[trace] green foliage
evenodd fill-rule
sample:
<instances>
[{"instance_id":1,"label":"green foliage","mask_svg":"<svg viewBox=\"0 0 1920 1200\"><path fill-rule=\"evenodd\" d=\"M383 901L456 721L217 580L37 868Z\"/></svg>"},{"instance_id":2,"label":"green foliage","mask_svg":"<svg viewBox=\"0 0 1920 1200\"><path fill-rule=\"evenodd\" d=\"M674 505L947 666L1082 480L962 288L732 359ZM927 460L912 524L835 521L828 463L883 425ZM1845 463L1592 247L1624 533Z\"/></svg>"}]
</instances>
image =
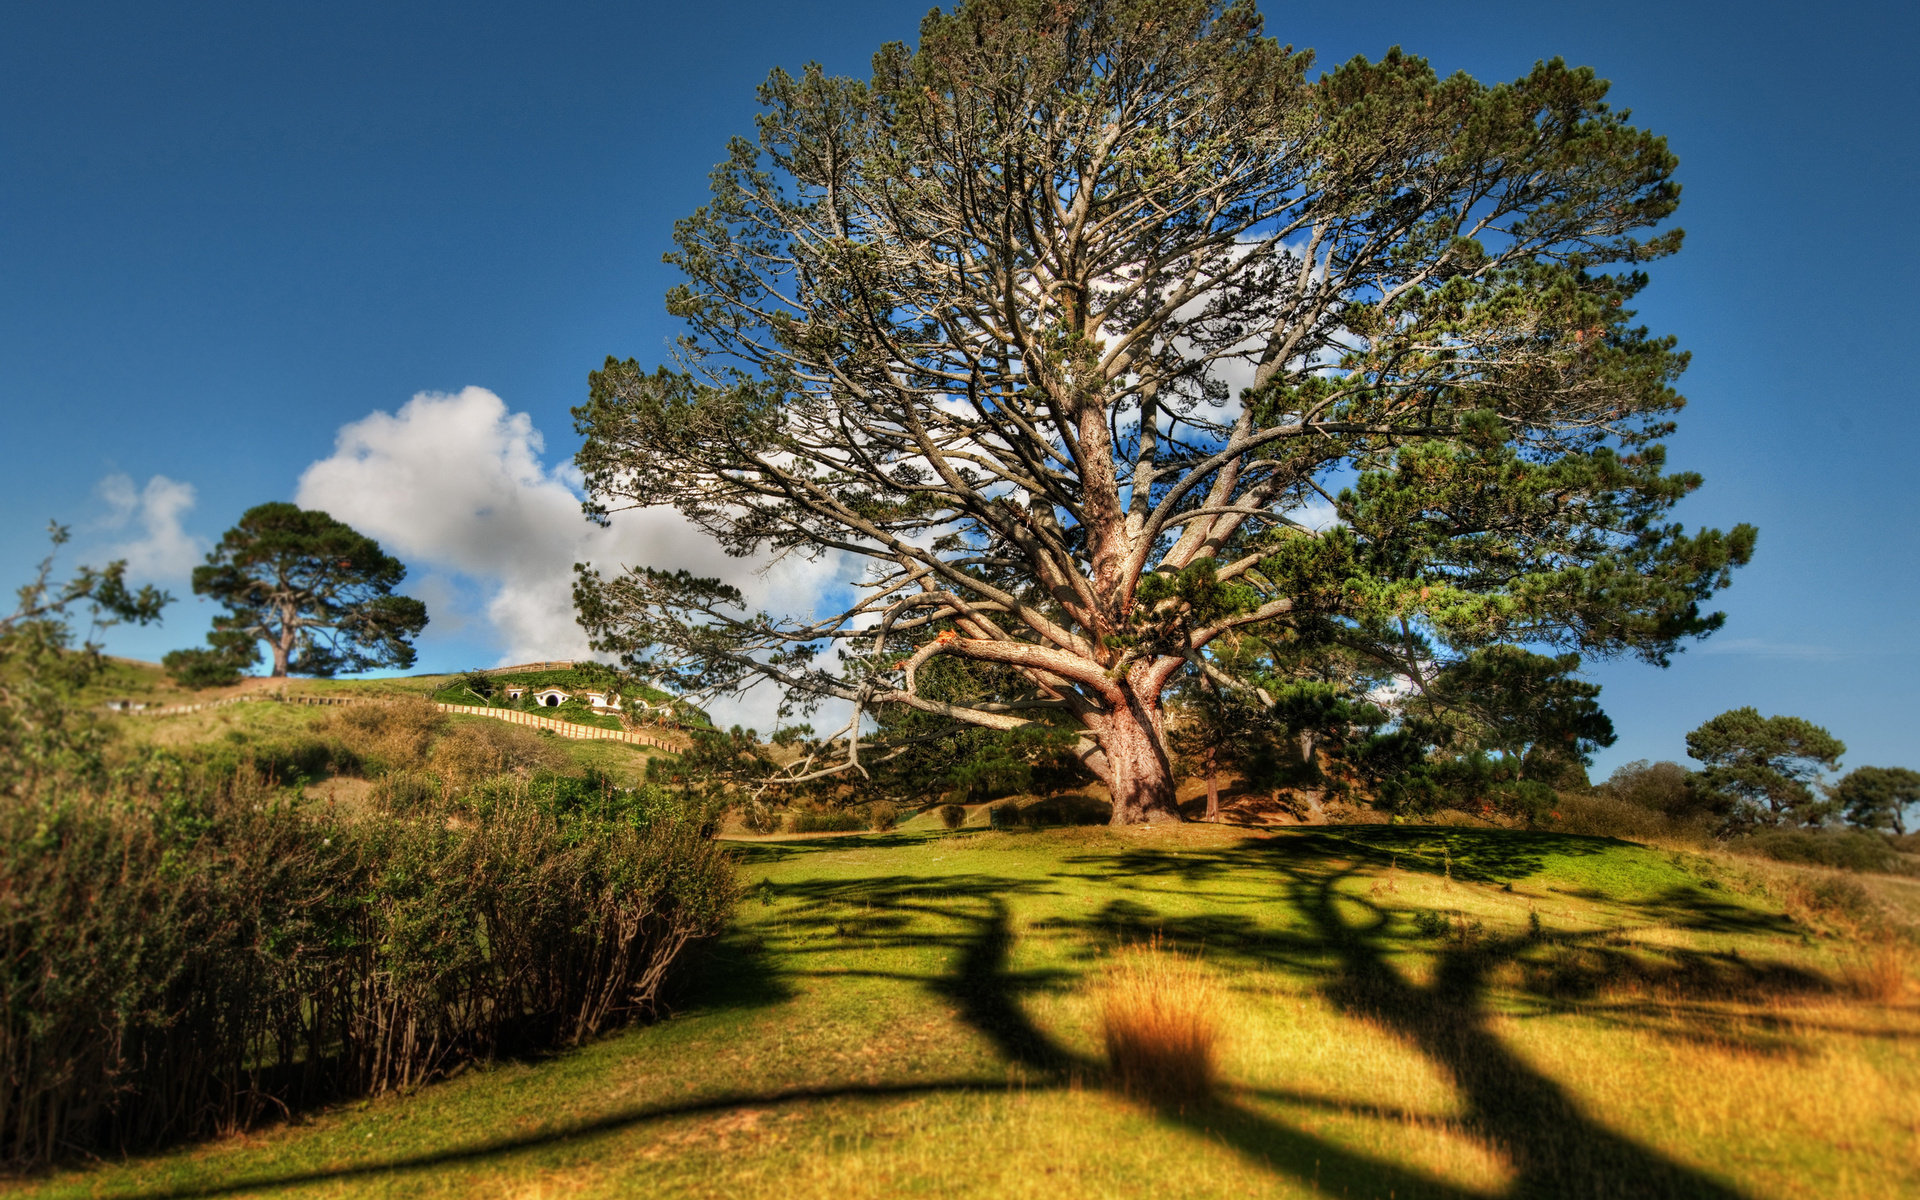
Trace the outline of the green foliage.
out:
<instances>
[{"instance_id":1,"label":"green foliage","mask_svg":"<svg viewBox=\"0 0 1920 1200\"><path fill-rule=\"evenodd\" d=\"M407 569L371 539L322 512L302 510L290 503L272 502L249 509L193 573L193 591L226 605L227 613L215 619L211 640L216 654L230 653L237 639L266 642L273 657L273 675L301 674L324 677L382 667L407 668L415 662L412 640L427 624L426 608L420 600L394 594Z\"/></svg>"},{"instance_id":2,"label":"green foliage","mask_svg":"<svg viewBox=\"0 0 1920 1200\"><path fill-rule=\"evenodd\" d=\"M1763 717L1752 707L1742 707L1722 713L1686 735L1689 756L1706 765L1699 775L1699 786L1719 797L1735 826L1796 824L1815 825L1832 813L1836 805L1819 797L1813 787L1823 769L1836 769L1846 745L1823 728L1795 716Z\"/></svg>"},{"instance_id":3,"label":"green foliage","mask_svg":"<svg viewBox=\"0 0 1920 1200\"><path fill-rule=\"evenodd\" d=\"M958 830L964 823L967 816L966 810L962 805L949 803L939 806L937 812L943 827L949 831Z\"/></svg>"},{"instance_id":4,"label":"green foliage","mask_svg":"<svg viewBox=\"0 0 1920 1200\"><path fill-rule=\"evenodd\" d=\"M461 675L456 682L458 686L478 698L484 703L501 690L501 686L490 673L479 670L469 670Z\"/></svg>"},{"instance_id":5,"label":"green foliage","mask_svg":"<svg viewBox=\"0 0 1920 1200\"><path fill-rule=\"evenodd\" d=\"M661 755L648 759L647 778L651 783L672 784L689 790L696 789L711 800L719 803L749 792L772 777L778 769L757 740L757 732L737 725L725 732L709 729L691 729L691 747L677 755Z\"/></svg>"},{"instance_id":6,"label":"green foliage","mask_svg":"<svg viewBox=\"0 0 1920 1200\"><path fill-rule=\"evenodd\" d=\"M594 646L670 692L719 694L770 682L801 712L830 697L893 724L880 745L839 742L848 779L946 724L1067 731L1077 760L1110 786L1120 822L1171 812L1163 699L1204 663L1228 692L1328 681L1236 671L1234 636L1334 642L1391 674L1424 679L1459 659L1547 702L1478 713L1473 746L1537 761L1530 774L1566 778L1611 733L1563 659L1486 647L1528 645L1659 663L1724 620L1706 606L1754 551L1753 528L1689 531L1668 517L1701 478L1666 468L1686 354L1634 320L1646 264L1678 250L1676 159L1660 136L1632 125L1595 71L1550 59L1514 81L1486 84L1396 50L1328 68L1268 38L1253 6L1201 0L970 0L924 18L917 47L882 46L864 80L775 71L761 88L756 137L732 140L703 207L675 225L669 310L689 325L676 370L608 357L575 414L591 511L671 504L737 555L772 549L863 557L871 569L845 611L816 619L750 611L729 582L651 568L578 570L575 603ZM984 744L966 795L1001 792L1021 748ZM1357 747L1367 733L1324 713L1365 693L1299 697ZM1328 732L1291 754L1301 773L1320 769ZM950 660L977 674L958 689L935 665ZM1308 521L1307 507L1331 499L1339 521ZM1288 731L1278 717L1269 730L1277 770Z\"/></svg>"},{"instance_id":7,"label":"green foliage","mask_svg":"<svg viewBox=\"0 0 1920 1200\"><path fill-rule=\"evenodd\" d=\"M1888 831L1898 836L1907 834L1905 812L1920 803L1920 773L1909 768L1857 767L1835 785L1832 795L1844 813L1848 822L1863 829Z\"/></svg>"},{"instance_id":8,"label":"green foliage","mask_svg":"<svg viewBox=\"0 0 1920 1200\"><path fill-rule=\"evenodd\" d=\"M1534 826L1551 825L1557 816L1558 795L1549 785L1523 777L1521 760L1511 757L1497 757L1478 750L1459 756L1434 758L1382 783L1378 799L1395 812L1425 814L1444 809L1454 809L1489 818L1498 815L1517 817Z\"/></svg>"},{"instance_id":9,"label":"green foliage","mask_svg":"<svg viewBox=\"0 0 1920 1200\"><path fill-rule=\"evenodd\" d=\"M817 810L795 812L790 819L791 832L797 833L846 832L860 831L867 828L867 823L859 814L844 810Z\"/></svg>"},{"instance_id":10,"label":"green foliage","mask_svg":"<svg viewBox=\"0 0 1920 1200\"><path fill-rule=\"evenodd\" d=\"M479 1056L583 1039L651 1006L665 973L687 942L717 931L738 892L732 862L704 832L707 816L656 791L622 792L596 780L499 781L463 799L435 787L384 789L367 815L349 822L245 772L219 779L158 759L109 794L54 792L7 798L0 811L0 939L0 1144L11 1167L240 1128L302 1102L415 1087Z\"/></svg>"},{"instance_id":11,"label":"green foliage","mask_svg":"<svg viewBox=\"0 0 1920 1200\"><path fill-rule=\"evenodd\" d=\"M741 820L743 826L748 832L758 835L767 835L778 831L782 820L778 811L771 806L759 800L752 800L742 806Z\"/></svg>"},{"instance_id":12,"label":"green foliage","mask_svg":"<svg viewBox=\"0 0 1920 1200\"><path fill-rule=\"evenodd\" d=\"M1479 648L1443 669L1418 703L1421 710L1450 725L1453 738L1479 750L1496 752L1519 761L1521 777L1554 785L1585 785L1584 769L1595 751L1616 741L1611 721L1596 703L1601 687L1574 677L1582 662L1576 653L1548 658L1508 644Z\"/></svg>"},{"instance_id":13,"label":"green foliage","mask_svg":"<svg viewBox=\"0 0 1920 1200\"><path fill-rule=\"evenodd\" d=\"M1635 760L1617 768L1596 791L1613 798L1677 820L1724 814L1726 805L1717 794L1701 788L1695 775L1681 764L1668 761Z\"/></svg>"},{"instance_id":14,"label":"green foliage","mask_svg":"<svg viewBox=\"0 0 1920 1200\"><path fill-rule=\"evenodd\" d=\"M184 687L197 689L226 686L238 682L247 669L259 663L260 657L257 641L251 636L239 630L220 628L208 634L209 647L171 650L162 658L162 665L177 683Z\"/></svg>"},{"instance_id":15,"label":"green foliage","mask_svg":"<svg viewBox=\"0 0 1920 1200\"><path fill-rule=\"evenodd\" d=\"M78 704L79 693L107 669L97 637L105 629L127 620L142 625L158 621L171 597L147 584L134 591L126 585L124 560L100 569L83 566L65 583L55 583L52 573L58 549L70 539L67 528L54 524L48 528L53 551L40 563L33 578L17 590L14 612L0 618L0 797L33 793L43 780L90 781L99 775L106 732L92 712ZM76 646L70 620L80 608L88 613L91 628Z\"/></svg>"}]
</instances>

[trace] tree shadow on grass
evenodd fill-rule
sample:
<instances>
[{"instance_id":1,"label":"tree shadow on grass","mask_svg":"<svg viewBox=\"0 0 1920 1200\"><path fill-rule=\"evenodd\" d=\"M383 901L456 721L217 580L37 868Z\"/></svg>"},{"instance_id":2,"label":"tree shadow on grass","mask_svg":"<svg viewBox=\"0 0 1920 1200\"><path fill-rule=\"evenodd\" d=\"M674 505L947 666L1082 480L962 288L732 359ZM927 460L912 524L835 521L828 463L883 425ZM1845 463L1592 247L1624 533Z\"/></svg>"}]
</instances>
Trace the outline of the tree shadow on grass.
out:
<instances>
[{"instance_id":1,"label":"tree shadow on grass","mask_svg":"<svg viewBox=\"0 0 1920 1200\"><path fill-rule=\"evenodd\" d=\"M1451 1076L1468 1109L1459 1124L1498 1149L1516 1169L1511 1196L1567 1198L1662 1197L1731 1200L1740 1192L1602 1125L1561 1086L1518 1057L1490 1027L1489 975L1532 943L1523 938L1489 939L1442 949L1431 983L1411 984L1387 961L1394 944L1388 910L1338 886L1358 873L1336 858L1355 858L1355 843L1346 838L1312 837L1253 840L1219 852L1216 864L1194 863L1191 851L1159 867L1203 883L1222 866L1263 866L1272 874L1288 907L1306 919L1318 944L1335 962L1322 991L1344 1010L1390 1030ZM1227 1102L1210 1111L1175 1117L1272 1161L1276 1168L1299 1174L1299 1133ZM1546 846L1561 854L1555 839L1521 840L1515 849L1487 844L1498 839L1474 838L1461 856L1478 875L1490 880L1519 871L1537 871ZM1148 868L1139 852L1127 852L1111 864L1114 870ZM1411 843L1388 837L1370 848L1382 859ZM1174 918L1155 927L1182 939L1189 937L1188 923ZM1695 903L1718 912L1718 900L1674 897L1670 908ZM1260 953L1257 940L1229 947L1237 953ZM1376 1174L1366 1186L1384 1190ZM1389 1183L1401 1195L1418 1193Z\"/></svg>"}]
</instances>

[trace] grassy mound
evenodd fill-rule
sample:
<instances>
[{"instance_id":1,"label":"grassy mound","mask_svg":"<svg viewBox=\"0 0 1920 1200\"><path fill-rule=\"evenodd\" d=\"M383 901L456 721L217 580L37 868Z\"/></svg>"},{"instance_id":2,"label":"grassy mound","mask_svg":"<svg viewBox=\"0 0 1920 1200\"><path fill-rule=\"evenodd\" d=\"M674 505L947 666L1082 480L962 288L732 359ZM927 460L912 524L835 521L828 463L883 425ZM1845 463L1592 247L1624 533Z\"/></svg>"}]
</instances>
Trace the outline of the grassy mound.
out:
<instances>
[{"instance_id":1,"label":"grassy mound","mask_svg":"<svg viewBox=\"0 0 1920 1200\"><path fill-rule=\"evenodd\" d=\"M19 1189L32 1196L237 1194L828 1197L1177 1195L1871 1197L1920 1192L1910 1115L1920 1109L1920 1031L1910 950L1891 911L1907 881L1829 876L1802 868L1640 848L1602 839L1496 830L1348 827L1254 835L1215 828L939 830L741 844L745 900L735 926L670 1003L676 1016L551 1059L496 1063L414 1094L321 1113L250 1138L58 1175ZM1178 997L1188 1017L1160 1021L1165 996Z\"/></svg>"}]
</instances>

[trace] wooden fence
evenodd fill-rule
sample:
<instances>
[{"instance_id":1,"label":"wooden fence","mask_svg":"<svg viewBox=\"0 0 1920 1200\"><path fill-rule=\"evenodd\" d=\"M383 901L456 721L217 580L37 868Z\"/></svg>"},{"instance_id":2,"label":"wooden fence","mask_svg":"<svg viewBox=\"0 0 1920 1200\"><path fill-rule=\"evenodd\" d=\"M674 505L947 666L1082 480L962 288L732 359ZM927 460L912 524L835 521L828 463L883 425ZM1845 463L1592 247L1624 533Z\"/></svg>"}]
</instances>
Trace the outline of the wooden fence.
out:
<instances>
[{"instance_id":1,"label":"wooden fence","mask_svg":"<svg viewBox=\"0 0 1920 1200\"><path fill-rule=\"evenodd\" d=\"M579 740L610 740L676 751L682 746L665 732L640 730L610 729L542 716L518 710L440 703L434 706L444 712L486 717L549 731L561 736ZM253 702L273 702L315 706L334 706L393 703L396 698L391 696L341 696L268 694L231 697L197 704L156 707L123 707L109 704L109 710L120 714L158 717L188 714L231 704Z\"/></svg>"},{"instance_id":2,"label":"wooden fence","mask_svg":"<svg viewBox=\"0 0 1920 1200\"><path fill-rule=\"evenodd\" d=\"M613 740L671 750L679 749L675 742L665 733L636 730L615 730L536 715L518 710L436 703L437 708L446 712L482 716L551 731L563 737L586 740Z\"/></svg>"}]
</instances>

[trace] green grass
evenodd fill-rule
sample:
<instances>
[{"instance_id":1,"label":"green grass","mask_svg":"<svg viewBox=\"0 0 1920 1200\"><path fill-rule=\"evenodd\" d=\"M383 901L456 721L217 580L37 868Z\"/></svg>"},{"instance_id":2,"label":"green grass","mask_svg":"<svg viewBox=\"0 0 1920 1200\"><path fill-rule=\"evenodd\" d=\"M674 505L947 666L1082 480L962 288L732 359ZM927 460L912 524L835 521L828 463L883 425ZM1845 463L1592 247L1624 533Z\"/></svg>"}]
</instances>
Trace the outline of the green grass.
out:
<instances>
[{"instance_id":1,"label":"green grass","mask_svg":"<svg viewBox=\"0 0 1920 1200\"><path fill-rule=\"evenodd\" d=\"M683 980L670 1018L546 1060L497 1064L407 1096L309 1114L245 1137L66 1172L18 1189L26 1196L722 1196L726 1197L1037 1196L1885 1196L1920 1192L1920 1014L1909 1000L1866 1002L1835 988L1858 948L1793 921L1741 863L1585 838L1486 830L1355 827L1254 836L1209 827L865 835L742 844L748 895L735 927ZM1158 936L1202 958L1223 996L1222 1093L1211 1103L1163 1111L1116 1094L1102 1059L1097 990L1116 948Z\"/></svg>"}]
</instances>

